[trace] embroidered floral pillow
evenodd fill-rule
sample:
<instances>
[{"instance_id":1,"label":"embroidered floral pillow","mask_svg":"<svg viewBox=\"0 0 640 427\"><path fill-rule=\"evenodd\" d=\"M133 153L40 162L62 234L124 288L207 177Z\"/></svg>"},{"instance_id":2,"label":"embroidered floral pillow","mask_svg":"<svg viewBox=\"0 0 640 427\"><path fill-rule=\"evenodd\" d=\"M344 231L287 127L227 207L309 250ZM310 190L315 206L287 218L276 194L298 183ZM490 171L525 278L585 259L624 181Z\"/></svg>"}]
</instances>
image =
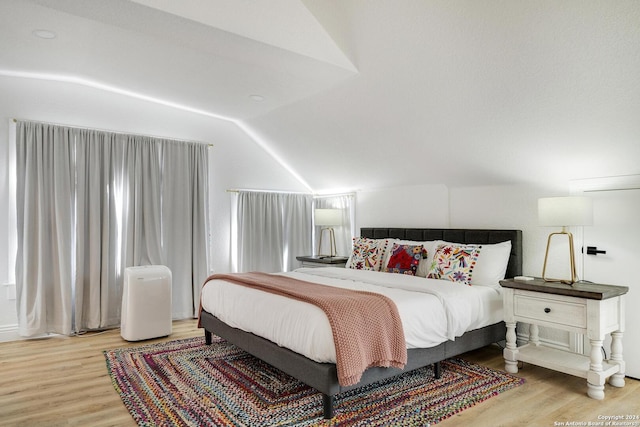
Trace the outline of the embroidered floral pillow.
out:
<instances>
[{"instance_id":1,"label":"embroidered floral pillow","mask_svg":"<svg viewBox=\"0 0 640 427\"><path fill-rule=\"evenodd\" d=\"M412 275L415 275L420 261L423 257L423 253L426 253L422 245L407 245L394 243L391 252L389 259L384 271L387 272Z\"/></svg>"},{"instance_id":2,"label":"embroidered floral pillow","mask_svg":"<svg viewBox=\"0 0 640 427\"><path fill-rule=\"evenodd\" d=\"M471 285L471 279L482 246L470 245L439 245L436 251L429 273L427 277L436 279L449 280L455 282L463 283L467 285Z\"/></svg>"},{"instance_id":3,"label":"embroidered floral pillow","mask_svg":"<svg viewBox=\"0 0 640 427\"><path fill-rule=\"evenodd\" d=\"M353 250L348 265L349 268L363 270L381 271L384 257L388 244L388 239L372 239L359 237L353 238Z\"/></svg>"}]
</instances>

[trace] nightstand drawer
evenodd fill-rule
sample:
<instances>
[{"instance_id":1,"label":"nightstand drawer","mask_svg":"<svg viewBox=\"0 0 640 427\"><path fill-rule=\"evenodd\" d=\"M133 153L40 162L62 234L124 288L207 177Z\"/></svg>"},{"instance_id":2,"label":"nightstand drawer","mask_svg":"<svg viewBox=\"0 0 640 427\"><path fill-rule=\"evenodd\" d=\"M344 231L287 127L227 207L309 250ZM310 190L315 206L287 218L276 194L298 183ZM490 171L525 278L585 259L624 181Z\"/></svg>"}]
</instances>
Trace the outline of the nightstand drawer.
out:
<instances>
[{"instance_id":1,"label":"nightstand drawer","mask_svg":"<svg viewBox=\"0 0 640 427\"><path fill-rule=\"evenodd\" d=\"M522 295L514 295L514 314L520 318L527 318L533 320L543 321L563 325L581 328L586 328L587 324L586 303L582 303L581 300L566 301Z\"/></svg>"}]
</instances>

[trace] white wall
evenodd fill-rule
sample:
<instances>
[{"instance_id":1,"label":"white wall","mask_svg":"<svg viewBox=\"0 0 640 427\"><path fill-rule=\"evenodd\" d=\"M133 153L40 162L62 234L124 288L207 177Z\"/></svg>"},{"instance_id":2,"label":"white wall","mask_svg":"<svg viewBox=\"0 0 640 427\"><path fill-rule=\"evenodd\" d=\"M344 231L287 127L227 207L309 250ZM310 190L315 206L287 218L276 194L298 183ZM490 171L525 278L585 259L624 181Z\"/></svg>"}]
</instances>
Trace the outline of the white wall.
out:
<instances>
[{"instance_id":1,"label":"white wall","mask_svg":"<svg viewBox=\"0 0 640 427\"><path fill-rule=\"evenodd\" d=\"M450 192L451 206L451 227L468 228L501 228L520 229L523 233L523 274L533 276L541 276L548 230L537 225L537 199L541 197L554 196L543 189L515 185L513 186L481 187L451 188ZM568 195L568 186L567 193L562 195Z\"/></svg>"},{"instance_id":2,"label":"white wall","mask_svg":"<svg viewBox=\"0 0 640 427\"><path fill-rule=\"evenodd\" d=\"M449 226L449 204L447 187L443 185L417 185L408 187L388 188L375 190L359 191L356 198L356 232L362 227L424 227L445 228Z\"/></svg>"},{"instance_id":3,"label":"white wall","mask_svg":"<svg viewBox=\"0 0 640 427\"><path fill-rule=\"evenodd\" d=\"M226 190L232 188L275 189L293 191L306 191L305 187L295 179L238 127L230 122L117 94L73 84L0 76L0 186L0 242L7 242L10 237L10 231L15 229L14 220L10 220L7 207L9 203L9 126L13 118L23 119L189 140L213 143L210 166L212 174L210 190L210 202L213 220L211 258L215 272L230 271L229 247L230 195ZM9 261L8 245L2 244L0 248L0 334L15 322L15 301L7 299L4 283L13 282L13 267Z\"/></svg>"}]
</instances>

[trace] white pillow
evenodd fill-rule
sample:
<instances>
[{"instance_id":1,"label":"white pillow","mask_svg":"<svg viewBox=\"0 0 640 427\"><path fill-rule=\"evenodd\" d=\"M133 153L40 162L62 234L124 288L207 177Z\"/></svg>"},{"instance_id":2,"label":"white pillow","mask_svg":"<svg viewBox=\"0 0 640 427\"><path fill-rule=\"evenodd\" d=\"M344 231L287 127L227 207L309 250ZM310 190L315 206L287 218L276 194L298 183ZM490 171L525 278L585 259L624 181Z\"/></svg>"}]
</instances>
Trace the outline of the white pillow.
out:
<instances>
[{"instance_id":1,"label":"white pillow","mask_svg":"<svg viewBox=\"0 0 640 427\"><path fill-rule=\"evenodd\" d=\"M499 280L504 280L509 260L511 249L511 241L494 244L483 244L479 254L477 263L472 276L471 284L500 288Z\"/></svg>"}]
</instances>

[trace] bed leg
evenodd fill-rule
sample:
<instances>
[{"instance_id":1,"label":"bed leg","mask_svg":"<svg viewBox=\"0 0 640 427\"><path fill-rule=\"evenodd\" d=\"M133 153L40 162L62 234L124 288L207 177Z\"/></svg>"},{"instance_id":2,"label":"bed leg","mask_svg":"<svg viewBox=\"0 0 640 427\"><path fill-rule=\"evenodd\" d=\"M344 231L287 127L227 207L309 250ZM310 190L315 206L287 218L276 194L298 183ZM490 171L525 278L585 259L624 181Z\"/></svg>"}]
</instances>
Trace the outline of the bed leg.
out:
<instances>
[{"instance_id":1,"label":"bed leg","mask_svg":"<svg viewBox=\"0 0 640 427\"><path fill-rule=\"evenodd\" d=\"M333 417L333 396L327 395L328 394L323 394L323 403L324 419L332 419Z\"/></svg>"},{"instance_id":2,"label":"bed leg","mask_svg":"<svg viewBox=\"0 0 640 427\"><path fill-rule=\"evenodd\" d=\"M205 329L205 341L206 345L211 345L212 343L212 333L209 331Z\"/></svg>"},{"instance_id":3,"label":"bed leg","mask_svg":"<svg viewBox=\"0 0 640 427\"><path fill-rule=\"evenodd\" d=\"M434 362L434 376L436 379L440 379L442 374L442 367L440 362L436 362L435 364Z\"/></svg>"}]
</instances>

